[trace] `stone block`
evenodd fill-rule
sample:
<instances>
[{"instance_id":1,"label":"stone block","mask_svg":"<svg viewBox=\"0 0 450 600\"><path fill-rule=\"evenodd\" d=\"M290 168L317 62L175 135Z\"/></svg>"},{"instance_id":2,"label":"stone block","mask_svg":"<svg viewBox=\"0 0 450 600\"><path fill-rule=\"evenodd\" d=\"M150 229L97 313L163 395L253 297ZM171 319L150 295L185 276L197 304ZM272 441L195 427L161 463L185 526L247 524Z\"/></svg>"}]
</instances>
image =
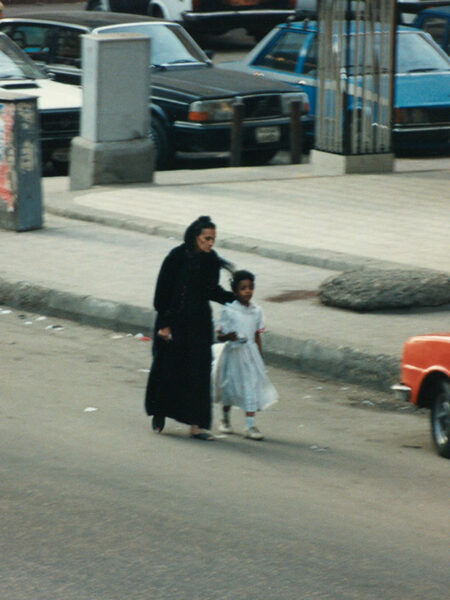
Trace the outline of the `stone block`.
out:
<instances>
[{"instance_id":1,"label":"stone block","mask_svg":"<svg viewBox=\"0 0 450 600\"><path fill-rule=\"evenodd\" d=\"M450 304L450 278L449 274L424 270L393 269L359 269L344 272L336 276L332 276L323 282L319 288L319 299L323 304L357 311L368 311L385 309L436 306Z\"/></svg>"}]
</instances>

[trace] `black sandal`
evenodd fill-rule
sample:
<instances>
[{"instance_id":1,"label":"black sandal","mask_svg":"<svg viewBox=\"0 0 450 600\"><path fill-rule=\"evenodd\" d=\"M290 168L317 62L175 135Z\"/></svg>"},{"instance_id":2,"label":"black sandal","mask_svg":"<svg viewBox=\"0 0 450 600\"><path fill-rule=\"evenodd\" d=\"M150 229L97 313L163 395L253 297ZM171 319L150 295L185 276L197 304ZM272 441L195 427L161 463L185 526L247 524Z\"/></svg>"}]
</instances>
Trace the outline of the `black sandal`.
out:
<instances>
[{"instance_id":1,"label":"black sandal","mask_svg":"<svg viewBox=\"0 0 450 600\"><path fill-rule=\"evenodd\" d=\"M204 441L214 441L215 437L211 434L207 432L200 432L198 433L191 433L190 436L192 438Z\"/></svg>"},{"instance_id":2,"label":"black sandal","mask_svg":"<svg viewBox=\"0 0 450 600\"><path fill-rule=\"evenodd\" d=\"M155 433L160 433L163 431L165 423L165 417L162 415L154 415L152 419L152 428Z\"/></svg>"}]
</instances>

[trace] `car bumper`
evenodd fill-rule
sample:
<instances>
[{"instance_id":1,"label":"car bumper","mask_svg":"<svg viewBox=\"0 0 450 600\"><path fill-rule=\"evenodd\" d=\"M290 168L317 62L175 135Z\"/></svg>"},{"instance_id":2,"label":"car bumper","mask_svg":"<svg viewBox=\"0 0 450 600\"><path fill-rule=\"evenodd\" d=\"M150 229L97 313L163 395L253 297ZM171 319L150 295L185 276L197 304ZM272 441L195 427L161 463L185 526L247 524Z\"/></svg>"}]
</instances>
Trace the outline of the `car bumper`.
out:
<instances>
[{"instance_id":1,"label":"car bumper","mask_svg":"<svg viewBox=\"0 0 450 600\"><path fill-rule=\"evenodd\" d=\"M264 31L268 31L278 24L286 21L289 17L295 15L293 10L268 10L250 10L210 12L197 13L188 11L182 13L183 24L191 31L224 31L241 27L253 30L263 29Z\"/></svg>"},{"instance_id":2,"label":"car bumper","mask_svg":"<svg viewBox=\"0 0 450 600\"><path fill-rule=\"evenodd\" d=\"M176 121L173 126L174 139L177 150L183 152L225 152L230 150L231 138L231 127L229 123L194 123L182 121ZM289 143L289 120L284 118L261 121L244 122L242 128L242 150L270 150L287 148ZM271 139L271 135L260 135L278 131L278 139Z\"/></svg>"},{"instance_id":3,"label":"car bumper","mask_svg":"<svg viewBox=\"0 0 450 600\"><path fill-rule=\"evenodd\" d=\"M403 384L393 384L390 389L394 392L394 394L396 399L402 401L406 401L406 402L410 401L411 397L411 389L410 387Z\"/></svg>"},{"instance_id":4,"label":"car bumper","mask_svg":"<svg viewBox=\"0 0 450 600\"><path fill-rule=\"evenodd\" d=\"M434 126L400 126L394 125L393 130L393 146L394 152L399 153L430 152L441 152L446 153L450 152L450 124L445 124Z\"/></svg>"}]
</instances>

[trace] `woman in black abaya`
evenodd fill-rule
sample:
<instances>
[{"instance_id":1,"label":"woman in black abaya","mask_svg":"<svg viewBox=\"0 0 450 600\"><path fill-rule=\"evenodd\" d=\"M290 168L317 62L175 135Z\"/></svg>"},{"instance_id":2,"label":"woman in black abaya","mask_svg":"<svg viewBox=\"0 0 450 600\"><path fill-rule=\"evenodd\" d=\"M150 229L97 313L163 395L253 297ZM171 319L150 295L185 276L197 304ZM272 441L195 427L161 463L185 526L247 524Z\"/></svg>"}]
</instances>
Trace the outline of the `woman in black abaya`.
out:
<instances>
[{"instance_id":1,"label":"woman in black abaya","mask_svg":"<svg viewBox=\"0 0 450 600\"><path fill-rule=\"evenodd\" d=\"M235 299L233 294L224 290L219 284L220 269L227 265L212 248L215 240L216 229L209 217L202 216L195 221L186 229L183 244L173 249L164 260L158 277L154 300L154 306L157 312L153 349L153 361L147 385L145 404L147 415L153 416L152 427L155 432L162 432L166 416L190 425L190 436L203 440L214 440L208 430L211 424L210 374L211 366L211 345L213 341L213 330L210 300L224 304Z\"/></svg>"}]
</instances>

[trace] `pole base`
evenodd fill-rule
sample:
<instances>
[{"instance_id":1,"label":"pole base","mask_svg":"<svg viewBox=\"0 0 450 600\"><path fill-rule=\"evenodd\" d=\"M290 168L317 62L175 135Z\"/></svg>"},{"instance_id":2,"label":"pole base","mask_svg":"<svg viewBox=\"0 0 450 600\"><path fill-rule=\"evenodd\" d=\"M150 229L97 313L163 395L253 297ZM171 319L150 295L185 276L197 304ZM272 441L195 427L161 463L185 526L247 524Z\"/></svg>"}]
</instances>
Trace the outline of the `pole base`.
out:
<instances>
[{"instance_id":1,"label":"pole base","mask_svg":"<svg viewBox=\"0 0 450 600\"><path fill-rule=\"evenodd\" d=\"M393 172L394 166L394 155L390 153L386 153L359 155L343 155L326 152L315 149L311 151L311 161L314 175L331 175L382 173L389 173Z\"/></svg>"},{"instance_id":2,"label":"pole base","mask_svg":"<svg viewBox=\"0 0 450 600\"><path fill-rule=\"evenodd\" d=\"M153 142L149 137L123 141L105 142L94 142L80 136L73 139L71 145L70 168L70 189L74 190L81 189L86 189L94 185L121 183L153 182L155 150Z\"/></svg>"}]
</instances>

